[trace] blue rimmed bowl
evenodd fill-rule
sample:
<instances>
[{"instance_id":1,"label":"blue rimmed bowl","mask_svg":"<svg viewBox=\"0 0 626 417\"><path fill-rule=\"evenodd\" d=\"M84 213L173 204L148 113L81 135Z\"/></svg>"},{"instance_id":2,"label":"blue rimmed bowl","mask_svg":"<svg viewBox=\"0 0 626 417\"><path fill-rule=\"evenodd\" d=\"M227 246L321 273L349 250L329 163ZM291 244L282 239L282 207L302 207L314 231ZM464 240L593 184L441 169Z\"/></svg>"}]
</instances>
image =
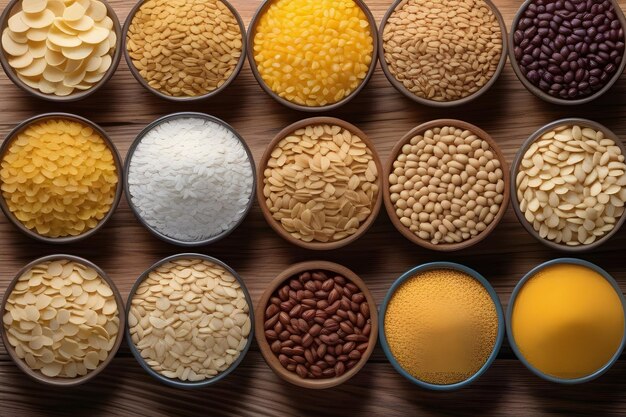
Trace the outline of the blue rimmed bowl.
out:
<instances>
[{"instance_id":1,"label":"blue rimmed bowl","mask_svg":"<svg viewBox=\"0 0 626 417\"><path fill-rule=\"evenodd\" d=\"M619 347L613 356L605 365L589 375L583 377L570 379L560 378L545 373L530 364L521 352L514 338L512 328L512 318L513 310L517 296L525 284L539 272L544 269L551 266L563 264L570 264L584 266L596 272L605 278L615 290L620 299L626 318L626 301L620 288L614 278L603 269L592 263L580 259L572 258L560 258L545 262L537 266L527 273L518 283L514 289L509 302L506 313L506 328L508 340L511 347L518 359L533 373L543 379L551 382L570 385L578 384L591 381L597 378L606 372L613 366L620 356L626 344L626 319L625 324L624 335Z\"/></svg>"},{"instance_id":2,"label":"blue rimmed bowl","mask_svg":"<svg viewBox=\"0 0 626 417\"><path fill-rule=\"evenodd\" d=\"M395 370L411 382L423 388L438 391L453 391L464 387L476 381L493 363L497 356L505 336L504 312L498 296L496 292L489 282L480 274L476 271L463 265L451 262L434 262L424 264L413 268L401 275L393 284L387 293L380 308L379 315L379 338L383 351ZM443 385L426 382L416 378L403 369L394 356L387 341L385 331L385 317L388 304L394 295L396 291L404 282L418 274L427 271L449 269L459 271L469 275L479 282L488 292L495 306L498 319L498 329L495 343L492 351L486 362L483 365L475 374L465 380L452 384Z\"/></svg>"}]
</instances>

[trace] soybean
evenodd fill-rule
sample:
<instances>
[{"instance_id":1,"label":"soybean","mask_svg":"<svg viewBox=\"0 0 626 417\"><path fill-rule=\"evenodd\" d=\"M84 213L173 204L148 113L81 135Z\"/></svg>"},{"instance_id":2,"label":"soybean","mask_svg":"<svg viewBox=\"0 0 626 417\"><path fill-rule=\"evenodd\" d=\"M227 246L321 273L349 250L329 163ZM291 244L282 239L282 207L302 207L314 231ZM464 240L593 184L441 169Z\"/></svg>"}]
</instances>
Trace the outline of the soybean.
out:
<instances>
[{"instance_id":1,"label":"soybean","mask_svg":"<svg viewBox=\"0 0 626 417\"><path fill-rule=\"evenodd\" d=\"M392 171L389 175L390 199L400 222L418 237L435 245L460 243L473 238L484 232L497 216L504 199L504 173L497 155L488 142L470 131L451 126L443 126L426 130L423 134L414 136L404 145L394 161Z\"/></svg>"}]
</instances>

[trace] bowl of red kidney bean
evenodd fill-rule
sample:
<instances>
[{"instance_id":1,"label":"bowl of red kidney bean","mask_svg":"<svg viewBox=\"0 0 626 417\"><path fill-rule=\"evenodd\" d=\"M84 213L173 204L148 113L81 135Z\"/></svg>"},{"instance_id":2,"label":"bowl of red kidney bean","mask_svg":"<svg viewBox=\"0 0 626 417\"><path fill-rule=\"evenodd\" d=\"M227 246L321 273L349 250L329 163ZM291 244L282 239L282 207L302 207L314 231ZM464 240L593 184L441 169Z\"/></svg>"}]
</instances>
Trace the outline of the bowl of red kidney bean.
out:
<instances>
[{"instance_id":1,"label":"bowl of red kidney bean","mask_svg":"<svg viewBox=\"0 0 626 417\"><path fill-rule=\"evenodd\" d=\"M617 2L610 0L526 0L516 14L509 37L511 64L517 76L527 89L544 100L555 104L574 105L590 102L608 91L621 75L626 64L624 31L626 20Z\"/></svg>"},{"instance_id":2,"label":"bowl of red kidney bean","mask_svg":"<svg viewBox=\"0 0 626 417\"><path fill-rule=\"evenodd\" d=\"M378 329L378 317L375 301L364 283L354 272L338 264L322 261L311 261L293 265L277 276L264 293L257 307L255 321L256 338L265 361L275 373L288 382L305 388L324 389L339 385L354 376L366 363L376 345Z\"/></svg>"}]
</instances>

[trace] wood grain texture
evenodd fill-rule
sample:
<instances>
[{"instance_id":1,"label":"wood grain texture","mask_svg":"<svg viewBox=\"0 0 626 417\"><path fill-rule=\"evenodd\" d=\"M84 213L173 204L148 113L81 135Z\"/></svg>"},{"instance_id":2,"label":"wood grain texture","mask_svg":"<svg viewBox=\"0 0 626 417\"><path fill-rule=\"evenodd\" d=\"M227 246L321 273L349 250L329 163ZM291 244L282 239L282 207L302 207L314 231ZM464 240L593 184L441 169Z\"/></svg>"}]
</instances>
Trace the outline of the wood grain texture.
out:
<instances>
[{"instance_id":1,"label":"wood grain texture","mask_svg":"<svg viewBox=\"0 0 626 417\"><path fill-rule=\"evenodd\" d=\"M275 377L263 361L255 344L240 368L220 385L197 392L180 391L160 385L145 374L124 346L108 369L86 386L68 390L48 389L28 380L10 361L4 347L0 345L0 416L163 416L212 414L233 416L326 415L450 416L463 415L626 415L626 360L620 360L612 370L595 382L575 387L562 387L539 380L514 359L506 343L495 365L473 386L455 393L442 394L422 391L396 374L379 349L357 377L342 386L327 392L313 392L291 386ZM312 252L289 245L268 228L256 204L242 226L225 240L198 251L223 259L243 276L256 303L269 281L291 263L320 258L346 265L363 277L379 303L395 278L410 267L429 261L446 260L463 263L481 272L493 284L505 306L516 283L534 265L562 255L544 247L525 232L510 207L502 223L489 238L472 249L452 254L433 253L410 243L395 230L383 210L371 230L357 242L345 248L325 253ZM542 102L527 92L507 65L497 84L476 102L456 109L430 109L413 103L392 88L379 69L362 93L346 106L327 115L345 119L361 128L373 139L383 161L387 159L394 144L414 126L436 118L457 118L470 122L489 132L502 148L509 163L523 140L545 123L564 117L586 117L604 124L622 138L626 138L626 80L624 75L606 95L591 104L573 108L559 107ZM208 102L197 104L174 104L158 99L138 86L123 61L112 80L93 96L79 103L59 105L33 99L11 84L3 73L0 77L0 135L5 136L12 127L25 118L47 111L64 111L79 114L103 126L124 156L132 140L147 123L167 113L188 110L205 112L220 117L237 128L249 144L257 162L270 139L283 127L309 115L286 109L267 97L254 80L247 63L239 77L225 92ZM160 258L185 251L157 240L138 224L124 199L115 215L102 231L84 243L61 247L37 243L16 231L5 218L0 218L0 296L21 266L37 257L57 253L68 253L88 258L109 273L125 297L140 273ZM625 231L620 231L612 240L597 251L580 257L606 268L626 290L626 269L622 258L626 244ZM261 0L233 0L247 25ZM522 0L495 0L509 25ZM392 0L367 0L378 22ZM130 0L110 1L122 21L134 3Z\"/></svg>"}]
</instances>

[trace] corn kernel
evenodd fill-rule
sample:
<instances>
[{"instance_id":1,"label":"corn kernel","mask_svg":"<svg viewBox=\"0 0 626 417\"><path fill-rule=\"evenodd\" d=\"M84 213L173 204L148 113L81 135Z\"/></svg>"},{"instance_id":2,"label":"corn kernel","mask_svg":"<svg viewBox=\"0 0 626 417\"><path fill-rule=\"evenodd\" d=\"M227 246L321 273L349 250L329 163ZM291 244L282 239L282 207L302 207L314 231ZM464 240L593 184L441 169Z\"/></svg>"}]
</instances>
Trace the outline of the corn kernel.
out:
<instances>
[{"instance_id":1,"label":"corn kernel","mask_svg":"<svg viewBox=\"0 0 626 417\"><path fill-rule=\"evenodd\" d=\"M256 29L253 51L258 72L267 86L282 98L297 104L316 107L337 103L355 91L366 77L372 60L374 45L369 21L361 8L357 6L353 0L275 0L261 16Z\"/></svg>"},{"instance_id":2,"label":"corn kernel","mask_svg":"<svg viewBox=\"0 0 626 417\"><path fill-rule=\"evenodd\" d=\"M0 190L9 210L26 227L43 236L54 238L80 235L97 226L112 208L118 183L117 170L112 152L102 137L90 127L78 121L59 118L34 122L16 135L0 163Z\"/></svg>"}]
</instances>

